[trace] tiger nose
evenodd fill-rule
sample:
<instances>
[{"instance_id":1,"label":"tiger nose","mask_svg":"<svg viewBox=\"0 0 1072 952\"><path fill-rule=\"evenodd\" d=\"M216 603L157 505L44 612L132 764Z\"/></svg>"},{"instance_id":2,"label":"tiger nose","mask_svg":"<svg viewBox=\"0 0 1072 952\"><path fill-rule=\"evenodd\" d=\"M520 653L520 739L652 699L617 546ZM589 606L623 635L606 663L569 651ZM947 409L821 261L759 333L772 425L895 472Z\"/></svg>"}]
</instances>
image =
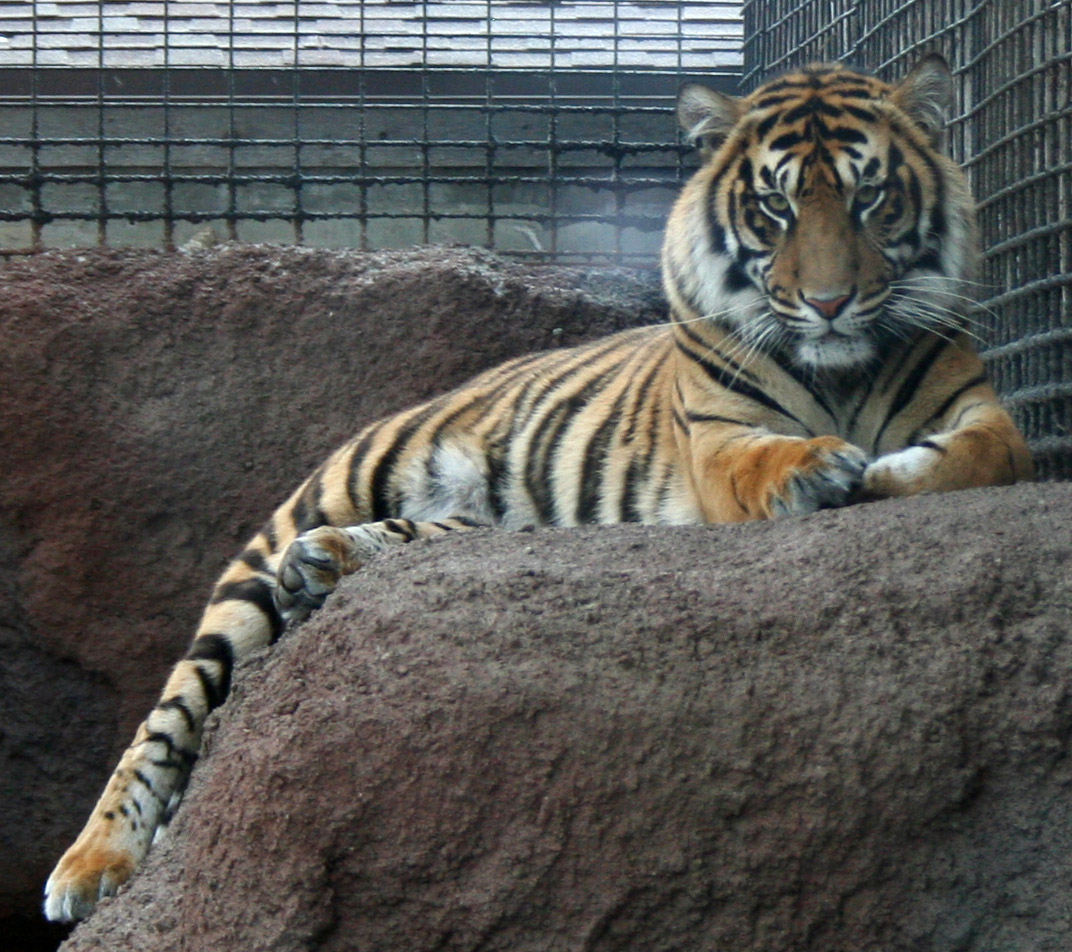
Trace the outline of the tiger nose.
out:
<instances>
[{"instance_id":1,"label":"tiger nose","mask_svg":"<svg viewBox=\"0 0 1072 952\"><path fill-rule=\"evenodd\" d=\"M832 297L810 297L802 295L803 302L819 312L824 317L830 320L835 319L852 295L851 292Z\"/></svg>"}]
</instances>

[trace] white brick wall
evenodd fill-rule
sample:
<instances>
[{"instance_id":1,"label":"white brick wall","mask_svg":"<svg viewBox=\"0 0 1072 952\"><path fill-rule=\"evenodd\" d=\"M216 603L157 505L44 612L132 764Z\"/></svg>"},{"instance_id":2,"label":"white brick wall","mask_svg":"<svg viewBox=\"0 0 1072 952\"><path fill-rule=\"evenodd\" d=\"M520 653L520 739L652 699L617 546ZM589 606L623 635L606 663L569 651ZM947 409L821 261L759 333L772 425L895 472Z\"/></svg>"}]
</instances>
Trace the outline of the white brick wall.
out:
<instances>
[{"instance_id":1,"label":"white brick wall","mask_svg":"<svg viewBox=\"0 0 1072 952\"><path fill-rule=\"evenodd\" d=\"M462 67L629 67L740 68L742 35L740 0L721 2L562 2L551 4L522 0L429 0L420 3L395 0L356 0L226 3L209 0L104 2L23 0L0 3L0 66L294 66L413 66L423 64Z\"/></svg>"}]
</instances>

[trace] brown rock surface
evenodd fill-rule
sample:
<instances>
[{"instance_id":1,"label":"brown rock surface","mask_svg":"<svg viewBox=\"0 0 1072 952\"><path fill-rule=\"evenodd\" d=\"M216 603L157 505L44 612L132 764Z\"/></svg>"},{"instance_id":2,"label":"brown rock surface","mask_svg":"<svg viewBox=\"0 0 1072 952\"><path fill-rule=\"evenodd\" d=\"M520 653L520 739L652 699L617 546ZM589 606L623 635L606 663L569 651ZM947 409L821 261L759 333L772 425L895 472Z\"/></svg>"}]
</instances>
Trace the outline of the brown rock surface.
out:
<instances>
[{"instance_id":1,"label":"brown rock surface","mask_svg":"<svg viewBox=\"0 0 1072 952\"><path fill-rule=\"evenodd\" d=\"M322 611L242 671L170 832L128 888L75 931L64 950L485 950L666 950L1055 952L1067 948L1072 910L1072 689L1072 485L1052 483L879 503L769 524L681 529L631 527L458 537L390 552L344 583Z\"/></svg>"},{"instance_id":2,"label":"brown rock surface","mask_svg":"<svg viewBox=\"0 0 1072 952\"><path fill-rule=\"evenodd\" d=\"M484 253L448 249L372 254L226 245L200 255L112 251L55 252L0 264L0 459L0 562L6 583L0 591L0 949L54 946L58 932L38 925L39 892L51 866L80 827L119 751L156 697L168 668L184 650L213 577L239 545L325 453L363 423L455 384L514 354L570 343L662 317L655 277L580 269L520 267Z\"/></svg>"}]
</instances>

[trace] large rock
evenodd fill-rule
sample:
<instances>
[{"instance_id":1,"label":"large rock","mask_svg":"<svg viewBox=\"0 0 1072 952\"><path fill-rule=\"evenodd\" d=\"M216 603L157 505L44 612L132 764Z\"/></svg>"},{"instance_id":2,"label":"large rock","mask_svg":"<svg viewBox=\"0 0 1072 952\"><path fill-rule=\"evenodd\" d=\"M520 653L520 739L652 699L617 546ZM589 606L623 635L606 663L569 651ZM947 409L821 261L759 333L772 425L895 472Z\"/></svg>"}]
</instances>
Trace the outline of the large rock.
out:
<instances>
[{"instance_id":1,"label":"large rock","mask_svg":"<svg viewBox=\"0 0 1072 952\"><path fill-rule=\"evenodd\" d=\"M822 952L1054 952L1068 948L1072 870L1072 572L1072 484L1023 486L879 503L772 523L730 527L478 533L392 551L346 581L322 611L240 672L171 831L127 889L76 930L65 951L321 950L536 952L583 950Z\"/></svg>"},{"instance_id":2,"label":"large rock","mask_svg":"<svg viewBox=\"0 0 1072 952\"><path fill-rule=\"evenodd\" d=\"M525 268L483 253L457 250L372 254L227 246L199 255L111 251L54 252L0 265L2 295L0 329L0 565L6 582L0 589L0 948L55 947L56 930L37 935L41 886L52 865L80 827L119 751L152 704L172 663L183 653L214 576L240 545L326 452L366 422L456 384L515 354L566 344L663 317L655 276L561 268Z\"/></svg>"}]
</instances>

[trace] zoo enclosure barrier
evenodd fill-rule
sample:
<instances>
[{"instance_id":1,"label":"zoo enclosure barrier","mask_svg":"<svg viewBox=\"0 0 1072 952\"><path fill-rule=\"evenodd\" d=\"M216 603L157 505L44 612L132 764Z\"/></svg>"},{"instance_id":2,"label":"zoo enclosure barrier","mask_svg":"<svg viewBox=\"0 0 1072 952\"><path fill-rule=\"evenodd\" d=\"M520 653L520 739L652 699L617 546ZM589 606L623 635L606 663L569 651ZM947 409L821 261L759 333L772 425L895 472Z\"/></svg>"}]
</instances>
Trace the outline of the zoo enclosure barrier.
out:
<instances>
[{"instance_id":1,"label":"zoo enclosure barrier","mask_svg":"<svg viewBox=\"0 0 1072 952\"><path fill-rule=\"evenodd\" d=\"M328 247L385 248L432 242L463 242L538 260L653 264L666 214L690 156L677 134L671 108L680 83L699 74L728 91L737 89L742 44L740 2L533 2L529 0L285 0L271 3L194 0L32 0L0 0L0 246L9 253L75 244L179 246L210 225L220 239L293 242Z\"/></svg>"},{"instance_id":2,"label":"zoo enclosure barrier","mask_svg":"<svg viewBox=\"0 0 1072 952\"><path fill-rule=\"evenodd\" d=\"M926 51L942 52L956 72L957 102L946 136L953 154L967 169L978 204L985 258L979 297L985 358L997 387L1029 441L1042 477L1072 478L1072 0L745 0L744 87L749 88L776 73L815 60L846 60L892 80L903 76Z\"/></svg>"}]
</instances>

